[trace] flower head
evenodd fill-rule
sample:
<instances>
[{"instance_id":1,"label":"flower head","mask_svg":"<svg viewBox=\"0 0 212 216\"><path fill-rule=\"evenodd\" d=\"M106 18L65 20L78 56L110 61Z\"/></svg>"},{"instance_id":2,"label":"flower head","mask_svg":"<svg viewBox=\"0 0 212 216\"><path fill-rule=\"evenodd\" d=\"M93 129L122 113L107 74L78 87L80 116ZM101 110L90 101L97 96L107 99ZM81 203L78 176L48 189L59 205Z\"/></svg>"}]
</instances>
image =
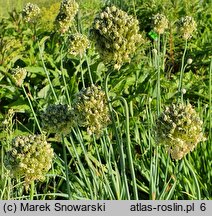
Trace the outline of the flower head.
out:
<instances>
[{"instance_id":1,"label":"flower head","mask_svg":"<svg viewBox=\"0 0 212 216\"><path fill-rule=\"evenodd\" d=\"M187 63L188 65L192 64L193 60L194 59L189 58L188 60L187 58Z\"/></svg>"},{"instance_id":2,"label":"flower head","mask_svg":"<svg viewBox=\"0 0 212 216\"><path fill-rule=\"evenodd\" d=\"M110 7L107 7L101 12L97 15L93 23L91 30L91 38L95 41L95 45L98 52L99 52L100 56L106 64L112 64L116 70L121 68L122 64L130 61L131 57L135 52L137 47L142 41L142 37L139 33L139 29L138 20L129 15L125 12L119 9L114 6Z\"/></svg>"},{"instance_id":3,"label":"flower head","mask_svg":"<svg viewBox=\"0 0 212 216\"><path fill-rule=\"evenodd\" d=\"M103 129L109 124L110 120L109 112L107 104L107 100L104 92L98 87L93 85L93 86L86 88L83 89L77 94L73 104L74 113L75 115L75 119L79 126L86 127L87 129L88 134L94 134L99 135L102 133L102 129Z\"/></svg>"},{"instance_id":4,"label":"flower head","mask_svg":"<svg viewBox=\"0 0 212 216\"><path fill-rule=\"evenodd\" d=\"M37 19L40 14L40 9L36 4L28 3L27 3L23 9L23 12L22 13L25 21L28 22L36 22Z\"/></svg>"},{"instance_id":5,"label":"flower head","mask_svg":"<svg viewBox=\"0 0 212 216\"><path fill-rule=\"evenodd\" d=\"M188 153L193 150L200 141L204 141L205 139L203 135L202 128L203 123L196 112L192 107L190 103L186 105L182 104L176 105L174 104L169 107L167 107L157 120L156 125L156 142L163 144L170 153L172 158L177 160L181 159Z\"/></svg>"},{"instance_id":6,"label":"flower head","mask_svg":"<svg viewBox=\"0 0 212 216\"><path fill-rule=\"evenodd\" d=\"M54 154L50 144L46 142L46 137L43 135L29 135L27 136L18 136L13 139L11 149L7 152L6 161L6 166L11 172L12 176L19 176L24 177L24 183L26 188L28 188L31 182L35 180L39 180L41 181L45 179L45 175L51 167L52 161Z\"/></svg>"},{"instance_id":7,"label":"flower head","mask_svg":"<svg viewBox=\"0 0 212 216\"><path fill-rule=\"evenodd\" d=\"M168 21L165 15L157 13L157 14L153 16L153 22L154 30L159 34L163 34L166 28L167 30L168 26Z\"/></svg>"},{"instance_id":8,"label":"flower head","mask_svg":"<svg viewBox=\"0 0 212 216\"><path fill-rule=\"evenodd\" d=\"M13 69L12 74L14 79L17 86L21 87L22 83L23 85L24 79L25 79L27 74L27 70L24 68L16 67L18 68Z\"/></svg>"},{"instance_id":9,"label":"flower head","mask_svg":"<svg viewBox=\"0 0 212 216\"><path fill-rule=\"evenodd\" d=\"M77 56L75 55L79 55L82 56L83 54L89 46L89 41L87 37L86 36L79 33L77 33L75 34L70 36L69 39L69 48L68 53Z\"/></svg>"},{"instance_id":10,"label":"flower head","mask_svg":"<svg viewBox=\"0 0 212 216\"><path fill-rule=\"evenodd\" d=\"M55 20L55 26L57 31L61 33L66 33L71 25L72 25L75 15L77 14L79 5L74 1L76 0L63 0L60 6L60 10L58 15L57 16Z\"/></svg>"},{"instance_id":11,"label":"flower head","mask_svg":"<svg viewBox=\"0 0 212 216\"><path fill-rule=\"evenodd\" d=\"M68 134L71 130L73 120L72 117L72 110L66 105L59 104L57 105L50 104L46 109L41 115L43 129L48 132L53 133L59 133Z\"/></svg>"},{"instance_id":12,"label":"flower head","mask_svg":"<svg viewBox=\"0 0 212 216\"><path fill-rule=\"evenodd\" d=\"M192 37L192 34L195 30L196 32L197 25L194 19L192 18L194 17L187 16L182 18L181 18L178 24L179 24L179 29L180 33L185 40L186 38L186 40Z\"/></svg>"}]
</instances>

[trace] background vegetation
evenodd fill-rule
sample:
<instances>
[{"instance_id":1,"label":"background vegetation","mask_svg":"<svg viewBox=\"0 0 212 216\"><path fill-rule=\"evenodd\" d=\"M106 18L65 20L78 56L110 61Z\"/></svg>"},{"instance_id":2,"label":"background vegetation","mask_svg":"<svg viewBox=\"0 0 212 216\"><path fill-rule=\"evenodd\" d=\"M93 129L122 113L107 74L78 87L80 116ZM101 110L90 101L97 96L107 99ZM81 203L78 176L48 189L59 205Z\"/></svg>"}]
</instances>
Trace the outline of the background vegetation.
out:
<instances>
[{"instance_id":1,"label":"background vegetation","mask_svg":"<svg viewBox=\"0 0 212 216\"><path fill-rule=\"evenodd\" d=\"M105 129L101 138L88 135L86 129L82 127L71 128L71 133L62 139L56 134L47 134L48 140L54 150L55 155L52 166L43 182L35 181L30 190L26 190L23 183L23 178L11 178L9 171L5 167L5 154L11 146L12 139L18 135L38 134L41 121L41 113L48 105L57 103L66 104L72 103L75 96L82 88L84 82L87 87L91 85L89 71L91 71L93 82L105 89L105 80L109 69L102 62L92 42L90 47L82 58L68 55L64 38L54 33L53 22L59 10L60 1L45 1L33 0L42 10L40 20L34 25L24 22L20 12L27 1L7 1L0 2L0 135L1 159L0 199L132 199L212 199L212 135L211 131L212 123L212 109L211 105L212 85L212 67L211 63L212 37L212 6L211 1L187 0L162 0L158 1L138 0L131 1L123 0L99 1L101 0L79 1L79 11L75 19L74 25L70 29L69 34L73 34L77 30L89 37L91 25L96 14L106 4L113 4L132 15L137 17L144 42L134 55L130 63L124 64L119 71L111 71L108 81L108 93L111 100L111 107L115 120ZM160 79L161 112L166 106L177 102L181 67L185 43L176 28L177 20L186 15L192 16L197 24L197 30L189 41L185 55L185 64L190 57L192 63L186 65L183 78L182 85L186 92L183 96L183 100L191 103L203 121L203 130L207 140L198 144L196 148L183 159L178 161L172 160L164 147L155 142L154 136L155 124L158 115L157 96L158 98L157 84ZM157 13L164 13L169 21L169 28L160 41L159 50L157 48L157 41L149 34L152 29L152 16ZM22 87L16 86L13 79L12 70L18 66L26 68L27 74ZM162 64L159 79L157 65L153 50L159 51ZM6 119L8 123L4 125Z\"/></svg>"}]
</instances>

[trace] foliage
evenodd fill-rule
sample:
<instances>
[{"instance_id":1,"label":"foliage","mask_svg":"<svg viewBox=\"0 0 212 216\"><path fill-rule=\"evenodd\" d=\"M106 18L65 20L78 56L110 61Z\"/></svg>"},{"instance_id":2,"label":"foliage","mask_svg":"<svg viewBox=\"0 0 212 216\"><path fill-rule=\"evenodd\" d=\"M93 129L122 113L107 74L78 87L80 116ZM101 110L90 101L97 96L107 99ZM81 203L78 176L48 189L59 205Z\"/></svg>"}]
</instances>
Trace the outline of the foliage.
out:
<instances>
[{"instance_id":1,"label":"foliage","mask_svg":"<svg viewBox=\"0 0 212 216\"><path fill-rule=\"evenodd\" d=\"M166 0L154 1L141 0L133 1L112 0L108 1L92 0L88 1L80 0L77 14L62 35L57 31L55 21L60 9L60 4L50 1L44 5L39 1L33 1L41 10L39 17L32 22L25 22L22 11L25 3L16 10L12 10L0 20L0 144L1 150L0 159L1 163L0 176L0 199L148 199L212 199L212 148L211 144L212 134L212 103L211 22L211 7L209 1ZM125 16L138 21L135 33L142 37L142 43L137 44L127 61L122 61L119 70L114 70L113 65L105 65L104 57L99 51L97 41L88 42L87 38L90 38L95 18L104 8L117 8ZM170 155L162 145L158 145L155 136L156 124L166 107L171 107L174 103L192 104L192 112L199 117L192 116L196 122L201 122L197 129L208 139L198 143L193 151L176 161L171 159ZM25 189L26 181L21 169L19 175L14 177L6 165L6 160L14 147L15 137L35 137L45 136L55 155L49 171L41 183L38 178L30 178L29 191ZM187 16L192 17L196 24L191 38L184 38L178 33L178 21ZM113 46L110 35L97 33L99 38ZM159 13L163 20L163 31L158 31L156 27L161 27L161 22L153 22ZM81 49L78 55L70 51L70 45ZM190 131L190 126L195 127L193 122L186 126L186 131ZM109 49L107 53L114 57L114 49ZM129 25L129 29L124 29L130 34L134 31ZM178 112L170 115L178 120ZM113 15L113 22L121 21ZM182 113L188 118L187 108ZM178 135L182 137L181 131L177 130ZM84 41L74 41L83 37ZM159 129L163 130L164 124ZM119 57L123 57L123 51Z\"/></svg>"}]
</instances>

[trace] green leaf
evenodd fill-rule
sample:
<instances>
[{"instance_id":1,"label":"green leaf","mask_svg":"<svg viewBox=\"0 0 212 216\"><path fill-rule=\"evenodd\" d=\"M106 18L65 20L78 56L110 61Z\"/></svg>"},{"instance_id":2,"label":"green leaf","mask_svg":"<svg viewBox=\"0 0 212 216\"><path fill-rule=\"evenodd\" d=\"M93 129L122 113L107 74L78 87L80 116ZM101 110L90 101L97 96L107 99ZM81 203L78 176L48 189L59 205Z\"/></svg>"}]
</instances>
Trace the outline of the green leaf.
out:
<instances>
[{"instance_id":1,"label":"green leaf","mask_svg":"<svg viewBox=\"0 0 212 216\"><path fill-rule=\"evenodd\" d=\"M30 108L27 103L27 101L26 101L22 98L20 97L19 99L12 103L6 106L3 107L8 108L14 109L16 112L25 112L26 110L30 110Z\"/></svg>"},{"instance_id":2,"label":"green leaf","mask_svg":"<svg viewBox=\"0 0 212 216\"><path fill-rule=\"evenodd\" d=\"M50 91L50 85L46 85L45 87L41 89L38 93L38 97L41 98L46 98L48 95L49 89Z\"/></svg>"},{"instance_id":3,"label":"green leaf","mask_svg":"<svg viewBox=\"0 0 212 216\"><path fill-rule=\"evenodd\" d=\"M43 68L41 67L26 67L25 69L29 72L34 74L38 74L44 76L45 76L45 72Z\"/></svg>"}]
</instances>

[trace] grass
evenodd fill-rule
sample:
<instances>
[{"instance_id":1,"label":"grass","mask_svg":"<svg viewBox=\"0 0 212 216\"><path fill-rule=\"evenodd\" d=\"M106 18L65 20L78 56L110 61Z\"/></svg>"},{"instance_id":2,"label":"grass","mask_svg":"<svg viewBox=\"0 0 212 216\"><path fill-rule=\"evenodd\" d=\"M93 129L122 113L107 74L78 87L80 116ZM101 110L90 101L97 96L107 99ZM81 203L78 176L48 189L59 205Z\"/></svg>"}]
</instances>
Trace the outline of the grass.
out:
<instances>
[{"instance_id":1,"label":"grass","mask_svg":"<svg viewBox=\"0 0 212 216\"><path fill-rule=\"evenodd\" d=\"M90 46L84 54L80 56L68 55L68 44L69 36L79 31L90 38L90 29L95 16L108 1L95 0L91 1L78 1L80 9L67 33L63 35L54 32L53 23L59 9L59 3L52 4L59 1L30 1L41 7L45 6L48 10L43 10L42 15L35 24L24 22L20 12L27 1L18 1L14 2L8 0L6 4L1 1L0 50L0 142L1 152L0 157L1 163L0 176L0 199L70 199L115 200L146 199L159 200L182 199L212 199L212 183L211 110L212 79L211 40L211 3L207 1L177 1L163 0L151 3L139 0L130 2L121 0L109 1L138 19L143 42L131 56L131 61L123 64L119 71L113 69L112 65L106 65L95 47L95 42L91 40ZM166 107L178 102L191 103L203 122L202 127L206 140L197 144L196 148L180 160L173 160L167 150L155 140L156 124L158 118ZM76 97L83 88L94 85L100 86L104 93L110 116L110 122L100 135L87 133L89 125L76 122L76 115L71 117L74 124L68 129L68 133L60 131L58 118L53 126L58 126L56 133L46 131L42 114L50 104L55 104L67 105L72 112L76 102ZM41 133L45 134L54 151L54 157L51 169L45 175L45 181L33 180L28 190L24 184L24 176L12 176L8 168L9 161L8 154L15 137ZM192 16L197 23L197 30L187 42L181 37L176 27L178 19L186 15ZM164 34L151 36L153 29L151 18L156 13L164 13L169 21L169 26ZM27 74L21 86L16 86L16 78L12 71L19 66L27 69ZM98 120L98 114L94 114L93 121ZM9 14L13 7L18 11ZM186 63L189 58L193 60L191 64ZM83 107L82 114L87 111ZM94 108L98 109L98 103Z\"/></svg>"}]
</instances>

